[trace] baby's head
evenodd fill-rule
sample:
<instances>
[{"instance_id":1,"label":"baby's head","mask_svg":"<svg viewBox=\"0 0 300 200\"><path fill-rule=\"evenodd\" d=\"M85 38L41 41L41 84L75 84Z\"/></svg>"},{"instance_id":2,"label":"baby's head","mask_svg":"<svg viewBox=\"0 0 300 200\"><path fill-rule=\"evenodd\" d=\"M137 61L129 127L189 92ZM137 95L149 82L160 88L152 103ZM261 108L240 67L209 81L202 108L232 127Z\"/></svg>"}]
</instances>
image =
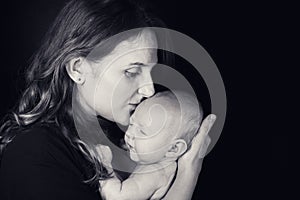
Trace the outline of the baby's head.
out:
<instances>
[{"instance_id":1,"label":"baby's head","mask_svg":"<svg viewBox=\"0 0 300 200\"><path fill-rule=\"evenodd\" d=\"M175 160L187 150L193 137L196 134L203 116L203 112L198 102L196 97L186 93L177 91L173 92L167 91L165 92L157 93L156 95L142 102L136 109L130 119L130 124L126 132L125 137L126 144L128 145L131 159L142 164L150 164L160 162L164 160Z\"/></svg>"}]
</instances>

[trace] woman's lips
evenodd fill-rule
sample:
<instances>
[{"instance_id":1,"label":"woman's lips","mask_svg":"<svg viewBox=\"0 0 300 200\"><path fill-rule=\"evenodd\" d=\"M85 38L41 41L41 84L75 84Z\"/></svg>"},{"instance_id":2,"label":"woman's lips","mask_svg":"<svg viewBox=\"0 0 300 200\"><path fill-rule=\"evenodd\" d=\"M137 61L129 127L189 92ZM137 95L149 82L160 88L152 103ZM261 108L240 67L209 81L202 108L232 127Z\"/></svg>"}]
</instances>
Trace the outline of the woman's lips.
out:
<instances>
[{"instance_id":1,"label":"woman's lips","mask_svg":"<svg viewBox=\"0 0 300 200\"><path fill-rule=\"evenodd\" d=\"M130 103L129 104L130 106L136 108L138 104Z\"/></svg>"},{"instance_id":2,"label":"woman's lips","mask_svg":"<svg viewBox=\"0 0 300 200\"><path fill-rule=\"evenodd\" d=\"M131 102L127 103L130 105L131 106L137 107L141 102L141 100L133 102Z\"/></svg>"},{"instance_id":3,"label":"woman's lips","mask_svg":"<svg viewBox=\"0 0 300 200\"><path fill-rule=\"evenodd\" d=\"M132 114L135 110L137 106L135 103L135 105L133 104L129 104L129 111L131 116Z\"/></svg>"},{"instance_id":4,"label":"woman's lips","mask_svg":"<svg viewBox=\"0 0 300 200\"><path fill-rule=\"evenodd\" d=\"M129 104L129 106L135 109L137 106L137 104Z\"/></svg>"}]
</instances>

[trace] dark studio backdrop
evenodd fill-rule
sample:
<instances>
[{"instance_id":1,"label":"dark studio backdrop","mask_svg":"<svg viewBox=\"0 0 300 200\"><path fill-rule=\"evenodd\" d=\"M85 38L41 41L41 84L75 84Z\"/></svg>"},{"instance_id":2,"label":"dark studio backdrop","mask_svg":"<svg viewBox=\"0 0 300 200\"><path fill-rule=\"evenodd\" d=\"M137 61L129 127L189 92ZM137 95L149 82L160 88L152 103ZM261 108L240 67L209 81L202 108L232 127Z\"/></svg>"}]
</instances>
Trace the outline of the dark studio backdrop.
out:
<instances>
[{"instance_id":1,"label":"dark studio backdrop","mask_svg":"<svg viewBox=\"0 0 300 200\"><path fill-rule=\"evenodd\" d=\"M194 193L193 199L239 199L277 197L288 194L280 185L288 179L289 160L287 154L288 141L281 142L280 131L274 132L272 137L268 137L268 142L263 142L265 130L260 129L259 112L268 110L259 109L257 105L266 105L267 101L262 96L266 91L271 92L267 86L258 82L264 82L259 75L265 71L259 62L263 55L258 47L262 41L261 37L266 37L264 30L268 24L273 23L272 18L265 14L265 5L260 4L240 3L200 2L196 1L148 0L152 8L157 14L166 23L169 28L179 31L193 38L201 44L212 57L219 69L225 85L228 101L226 122L221 137L212 151L205 159L200 177ZM1 93L0 118L14 105L24 85L22 69L28 65L30 58L40 45L41 40L53 20L66 1L62 0L29 0L25 1L6 1L1 3L1 76L0 81ZM205 86L199 86L199 90L205 91L203 95L206 113L209 113L210 104ZM192 73L185 73L192 82L198 79ZM277 150L278 145L283 146L282 150ZM269 40L263 40L263 44Z\"/></svg>"}]
</instances>

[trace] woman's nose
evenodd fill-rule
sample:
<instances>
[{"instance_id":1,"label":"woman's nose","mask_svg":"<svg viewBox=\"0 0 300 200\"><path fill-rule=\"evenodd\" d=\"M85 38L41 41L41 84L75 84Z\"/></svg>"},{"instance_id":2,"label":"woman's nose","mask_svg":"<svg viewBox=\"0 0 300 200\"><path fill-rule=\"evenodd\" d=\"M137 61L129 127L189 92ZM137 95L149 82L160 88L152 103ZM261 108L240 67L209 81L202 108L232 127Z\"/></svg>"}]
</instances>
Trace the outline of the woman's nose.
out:
<instances>
[{"instance_id":1,"label":"woman's nose","mask_svg":"<svg viewBox=\"0 0 300 200\"><path fill-rule=\"evenodd\" d=\"M142 95L144 97L148 98L154 95L155 92L153 82L145 84L138 89L138 93Z\"/></svg>"}]
</instances>

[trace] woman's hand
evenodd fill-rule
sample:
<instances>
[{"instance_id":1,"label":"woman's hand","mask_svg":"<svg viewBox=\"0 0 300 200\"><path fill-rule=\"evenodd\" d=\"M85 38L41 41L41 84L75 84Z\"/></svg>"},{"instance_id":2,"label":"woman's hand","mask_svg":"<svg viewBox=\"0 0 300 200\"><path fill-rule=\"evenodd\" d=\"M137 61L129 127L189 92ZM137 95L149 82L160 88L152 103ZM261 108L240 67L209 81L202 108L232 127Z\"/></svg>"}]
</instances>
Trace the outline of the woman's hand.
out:
<instances>
[{"instance_id":1,"label":"woman's hand","mask_svg":"<svg viewBox=\"0 0 300 200\"><path fill-rule=\"evenodd\" d=\"M192 197L194 189L196 185L199 174L201 170L203 159L206 153L208 147L210 143L210 139L208 134L216 119L215 115L211 114L203 120L203 121L196 136L193 138L191 147L178 161L178 169L175 181L164 198L164 200L171 200L175 199L182 200L190 200Z\"/></svg>"},{"instance_id":2,"label":"woman's hand","mask_svg":"<svg viewBox=\"0 0 300 200\"><path fill-rule=\"evenodd\" d=\"M208 147L211 141L210 136L209 138L208 134L216 119L216 116L213 114L211 114L205 118L202 123L200 127L198 132L193 139L192 142L191 148L178 160L178 166L179 170L185 170L185 167L190 167L187 169L196 169L200 170L202 165L202 161L205 156Z\"/></svg>"}]
</instances>

